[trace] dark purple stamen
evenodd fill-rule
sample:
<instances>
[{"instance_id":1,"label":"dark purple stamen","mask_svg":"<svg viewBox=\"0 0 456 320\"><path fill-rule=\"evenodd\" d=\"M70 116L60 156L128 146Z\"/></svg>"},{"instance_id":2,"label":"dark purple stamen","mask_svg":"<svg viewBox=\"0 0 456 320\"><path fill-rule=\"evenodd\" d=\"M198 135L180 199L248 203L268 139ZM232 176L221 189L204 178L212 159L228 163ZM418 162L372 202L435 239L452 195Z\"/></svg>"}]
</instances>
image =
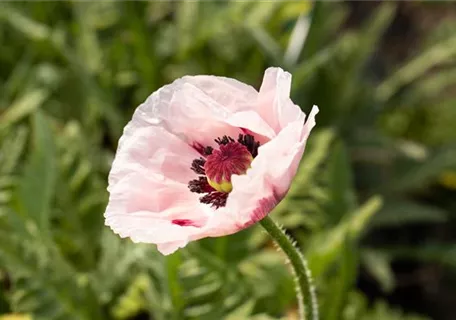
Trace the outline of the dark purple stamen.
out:
<instances>
[{"instance_id":1,"label":"dark purple stamen","mask_svg":"<svg viewBox=\"0 0 456 320\"><path fill-rule=\"evenodd\" d=\"M195 142L192 147L202 155L205 156L212 154L213 148L209 146L204 147L204 146L199 143Z\"/></svg>"},{"instance_id":2,"label":"dark purple stamen","mask_svg":"<svg viewBox=\"0 0 456 320\"><path fill-rule=\"evenodd\" d=\"M236 141L232 138L228 136L224 135L222 138L218 137L218 138L214 140L217 144L221 145L225 145L231 142L235 142Z\"/></svg>"},{"instance_id":3,"label":"dark purple stamen","mask_svg":"<svg viewBox=\"0 0 456 320\"><path fill-rule=\"evenodd\" d=\"M220 207L224 207L226 204L228 193L227 193L215 191L210 193L209 193L199 199L201 203L209 204L217 209Z\"/></svg>"},{"instance_id":4,"label":"dark purple stamen","mask_svg":"<svg viewBox=\"0 0 456 320\"><path fill-rule=\"evenodd\" d=\"M258 154L258 149L260 145L260 143L255 141L254 137L252 135L246 134L244 135L239 133L238 142L245 146L251 154L254 159Z\"/></svg>"},{"instance_id":5,"label":"dark purple stamen","mask_svg":"<svg viewBox=\"0 0 456 320\"><path fill-rule=\"evenodd\" d=\"M210 186L208 182L206 177L204 176L205 177L200 177L197 179L191 180L188 185L188 189L189 188L191 192L200 193L209 193L215 191L215 189Z\"/></svg>"},{"instance_id":6,"label":"dark purple stamen","mask_svg":"<svg viewBox=\"0 0 456 320\"><path fill-rule=\"evenodd\" d=\"M194 159L191 165L191 171L192 169L195 173L203 175L205 174L204 163L205 165L206 160L202 159L204 158Z\"/></svg>"},{"instance_id":7,"label":"dark purple stamen","mask_svg":"<svg viewBox=\"0 0 456 320\"><path fill-rule=\"evenodd\" d=\"M208 147L203 148L203 154L207 156L207 155L211 155L213 151L213 148L210 146L206 146Z\"/></svg>"}]
</instances>

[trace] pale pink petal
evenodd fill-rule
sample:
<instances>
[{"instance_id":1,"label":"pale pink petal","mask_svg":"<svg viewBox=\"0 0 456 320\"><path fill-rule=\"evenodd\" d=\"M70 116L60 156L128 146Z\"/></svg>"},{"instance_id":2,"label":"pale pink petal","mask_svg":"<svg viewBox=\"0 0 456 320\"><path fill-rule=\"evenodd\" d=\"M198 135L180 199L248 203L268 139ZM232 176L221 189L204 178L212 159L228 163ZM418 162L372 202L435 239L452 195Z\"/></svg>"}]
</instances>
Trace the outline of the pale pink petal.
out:
<instances>
[{"instance_id":1,"label":"pale pink petal","mask_svg":"<svg viewBox=\"0 0 456 320\"><path fill-rule=\"evenodd\" d=\"M246 111L241 111L234 114L226 119L226 122L231 125L241 127L239 128L247 129L249 134L253 135L256 139L258 141L263 144L268 141L276 135L274 131L268 126L266 126L264 121L258 113L252 110ZM247 132L243 132L244 134Z\"/></svg>"},{"instance_id":2,"label":"pale pink petal","mask_svg":"<svg viewBox=\"0 0 456 320\"><path fill-rule=\"evenodd\" d=\"M185 247L188 243L188 241L184 240L180 240L182 241L176 241L172 242L164 243L157 244L157 247L158 251L164 255L168 255L173 253L180 248L181 248Z\"/></svg>"},{"instance_id":3,"label":"pale pink petal","mask_svg":"<svg viewBox=\"0 0 456 320\"><path fill-rule=\"evenodd\" d=\"M131 238L133 242L144 243L166 244L173 242L189 241L190 235L198 231L198 228L194 227L182 227L171 223L167 220L148 217L146 211L140 215L135 215L130 217L126 216L119 216L111 217L109 226L118 234L122 237L127 237Z\"/></svg>"},{"instance_id":4,"label":"pale pink petal","mask_svg":"<svg viewBox=\"0 0 456 320\"><path fill-rule=\"evenodd\" d=\"M244 111L251 110L255 103L258 95L257 90L251 86L234 79L223 77L204 75L200 75L196 76L186 76L181 79L192 84L206 94L209 97L232 112Z\"/></svg>"},{"instance_id":5,"label":"pale pink petal","mask_svg":"<svg viewBox=\"0 0 456 320\"><path fill-rule=\"evenodd\" d=\"M237 80L229 78L203 75L204 76L194 76L184 77L183 80L188 81L204 92L208 96L216 101L220 105L228 109L231 113L223 120L232 126L240 128L249 128L251 132L259 134L261 136L271 138L275 136L275 132L260 116L255 109L258 99L258 93L256 89Z\"/></svg>"},{"instance_id":6,"label":"pale pink petal","mask_svg":"<svg viewBox=\"0 0 456 320\"><path fill-rule=\"evenodd\" d=\"M110 201L105 214L105 223L116 233L123 237L129 237L135 242L140 242L160 244L175 243L187 243L192 235L200 233L200 228L206 224L211 212L210 208L205 208L197 199L197 195L182 188L183 185L169 180L163 181L159 179L155 180L152 174L146 178L138 176L138 174L133 174L123 179L111 189ZM186 224L181 223L186 220Z\"/></svg>"},{"instance_id":7,"label":"pale pink petal","mask_svg":"<svg viewBox=\"0 0 456 320\"><path fill-rule=\"evenodd\" d=\"M219 84L227 85L224 77L206 76L201 78L197 77L185 77L163 87L151 95L136 111L133 120L142 123L160 123L166 128L190 144L195 141L207 145L214 145L214 137L226 135L236 136L242 132L241 128L248 125L250 130L258 134L269 138L273 138L274 132L261 117L254 115L248 115L256 120L251 123L246 122L244 117L235 116L237 112L245 112L251 110L256 101L253 97L258 95L253 88L245 85L236 88L223 96L220 89L214 90ZM225 101L232 101L227 105L221 103ZM239 105L233 105L234 101Z\"/></svg>"},{"instance_id":8,"label":"pale pink petal","mask_svg":"<svg viewBox=\"0 0 456 320\"><path fill-rule=\"evenodd\" d=\"M152 172L133 173L123 178L117 183L110 187L110 202L115 202L116 214L128 214L140 211L149 211L151 214L156 213L163 217L168 211L173 212L176 208L199 204L197 195L188 191L187 185L181 184ZM114 211L108 210L107 213L114 214Z\"/></svg>"},{"instance_id":9,"label":"pale pink petal","mask_svg":"<svg viewBox=\"0 0 456 320\"><path fill-rule=\"evenodd\" d=\"M288 190L295 175L306 144L306 141L311 130L315 124L315 116L318 112L318 108L314 106L305 125L299 121L292 122L280 132L277 137L267 143L259 148L258 156L252 162L251 167L245 175L233 175L231 179L233 186L233 190L229 196L226 208L232 211L238 215L239 225L248 224L250 220L257 219L258 211L255 214L255 210L265 205L266 201L269 208L274 201L277 203L282 199Z\"/></svg>"},{"instance_id":10,"label":"pale pink petal","mask_svg":"<svg viewBox=\"0 0 456 320\"><path fill-rule=\"evenodd\" d=\"M198 152L171 133L162 127L154 125L137 126L138 122L131 121L125 128L124 133L119 142L118 148L109 177L109 188L125 176L133 172L145 174L150 171L177 181L187 184L189 180L194 179L194 174L189 168L193 160L199 156Z\"/></svg>"},{"instance_id":11,"label":"pale pink petal","mask_svg":"<svg viewBox=\"0 0 456 320\"><path fill-rule=\"evenodd\" d=\"M265 72L262 84L259 92L257 104L257 111L273 130L277 133L290 123L296 121L303 121L303 114L299 107L294 104L290 99L291 81L291 74L279 68L268 68Z\"/></svg>"},{"instance_id":12,"label":"pale pink petal","mask_svg":"<svg viewBox=\"0 0 456 320\"><path fill-rule=\"evenodd\" d=\"M187 239L186 233L178 232L181 228L179 224L174 225L172 221L184 219L193 221L194 225L202 226L206 224L209 211L204 209L198 199L199 195L189 192L187 185L173 180L151 170L142 170L138 172L131 172L109 186L110 197L108 206L105 213L105 224L111 227L113 231L124 237L129 237L138 242L147 242L152 243L173 241ZM157 231L151 234L151 230L156 230L158 225L163 233ZM197 232L196 228L186 228L186 231Z\"/></svg>"}]
</instances>

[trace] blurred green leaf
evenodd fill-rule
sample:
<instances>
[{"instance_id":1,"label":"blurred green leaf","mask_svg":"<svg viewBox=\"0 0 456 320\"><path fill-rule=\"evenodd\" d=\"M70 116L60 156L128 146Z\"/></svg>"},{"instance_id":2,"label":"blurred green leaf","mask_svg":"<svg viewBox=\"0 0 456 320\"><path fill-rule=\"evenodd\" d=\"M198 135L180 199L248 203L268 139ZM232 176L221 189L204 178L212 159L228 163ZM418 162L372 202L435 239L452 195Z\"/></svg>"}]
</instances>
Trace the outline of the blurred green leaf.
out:
<instances>
[{"instance_id":1,"label":"blurred green leaf","mask_svg":"<svg viewBox=\"0 0 456 320\"><path fill-rule=\"evenodd\" d=\"M370 225L374 228L401 226L408 224L421 223L441 223L447 221L447 213L444 211L438 208L421 204L415 202L402 200L398 201L391 199L389 199L378 213L374 216Z\"/></svg>"},{"instance_id":2,"label":"blurred green leaf","mask_svg":"<svg viewBox=\"0 0 456 320\"><path fill-rule=\"evenodd\" d=\"M395 281L393 271L390 265L390 259L385 255L379 252L372 250L363 250L361 256L363 265L367 270L370 274L379 283L381 287L384 292L391 292L395 285Z\"/></svg>"},{"instance_id":3,"label":"blurred green leaf","mask_svg":"<svg viewBox=\"0 0 456 320\"><path fill-rule=\"evenodd\" d=\"M429 318L420 316L410 315L406 315L401 311L397 309L390 308L385 302L380 301L375 304L372 311L368 313L360 319L365 320L425 320Z\"/></svg>"},{"instance_id":4,"label":"blurred green leaf","mask_svg":"<svg viewBox=\"0 0 456 320\"><path fill-rule=\"evenodd\" d=\"M433 179L436 179L440 174L446 170L454 167L454 160L456 157L456 149L452 148L443 148L436 152L432 153L425 159L426 161L420 160L422 161L409 162L406 168L397 168L401 171L396 174L388 187L390 192L395 192L395 193L412 189L423 187Z\"/></svg>"},{"instance_id":5,"label":"blurred green leaf","mask_svg":"<svg viewBox=\"0 0 456 320\"><path fill-rule=\"evenodd\" d=\"M347 151L345 146L342 141L338 141L333 147L329 157L327 166L328 170L328 189L330 200L328 204L328 213L330 214L333 221L337 221L347 212L354 210L356 206L353 183L353 179Z\"/></svg>"},{"instance_id":6,"label":"blurred green leaf","mask_svg":"<svg viewBox=\"0 0 456 320\"><path fill-rule=\"evenodd\" d=\"M284 64L291 66L295 65L301 54L310 26L310 18L307 13L302 13L297 20L290 37L286 50L284 54Z\"/></svg>"},{"instance_id":7,"label":"blurred green leaf","mask_svg":"<svg viewBox=\"0 0 456 320\"><path fill-rule=\"evenodd\" d=\"M224 318L227 320L247 319L249 319L249 317L254 307L254 301L247 301L247 302L235 310L226 317Z\"/></svg>"},{"instance_id":8,"label":"blurred green leaf","mask_svg":"<svg viewBox=\"0 0 456 320\"><path fill-rule=\"evenodd\" d=\"M386 248L378 251L382 251L386 254L398 260L408 259L412 259L418 261L434 262L453 268L456 266L456 246L449 244L434 244L430 243L419 247L401 246L397 246L393 248Z\"/></svg>"},{"instance_id":9,"label":"blurred green leaf","mask_svg":"<svg viewBox=\"0 0 456 320\"><path fill-rule=\"evenodd\" d=\"M118 302L113 306L112 311L113 317L120 320L127 319L137 316L140 312L146 310L146 301L144 297L144 293L148 288L150 286L150 282L148 276L144 274L138 274L127 289L127 291L120 297Z\"/></svg>"},{"instance_id":10,"label":"blurred green leaf","mask_svg":"<svg viewBox=\"0 0 456 320\"><path fill-rule=\"evenodd\" d=\"M403 86L417 79L433 67L447 62L454 61L456 54L456 37L453 36L430 48L426 51L422 53L409 62L408 62L382 83L378 88L376 94L380 100L385 101L391 97Z\"/></svg>"},{"instance_id":11,"label":"blurred green leaf","mask_svg":"<svg viewBox=\"0 0 456 320\"><path fill-rule=\"evenodd\" d=\"M180 265L181 261L181 252L177 252L171 255L166 258L167 268L168 288L171 299L173 306L173 319L181 319L184 305L182 294L182 289L178 277L179 276L178 269Z\"/></svg>"},{"instance_id":12,"label":"blurred green leaf","mask_svg":"<svg viewBox=\"0 0 456 320\"><path fill-rule=\"evenodd\" d=\"M44 101L48 98L49 94L48 90L42 89L36 89L26 93L10 105L6 111L1 115L0 120L0 130L4 130L4 129L25 117L34 111L41 106Z\"/></svg>"},{"instance_id":13,"label":"blurred green leaf","mask_svg":"<svg viewBox=\"0 0 456 320\"><path fill-rule=\"evenodd\" d=\"M24 15L18 10L15 9L14 6L8 4L3 1L0 6L0 19L7 21L9 24L19 31L25 34L30 38L34 40L42 40L47 38L51 35L51 30L46 26Z\"/></svg>"},{"instance_id":14,"label":"blurred green leaf","mask_svg":"<svg viewBox=\"0 0 456 320\"><path fill-rule=\"evenodd\" d=\"M19 212L24 218L34 222L42 233L49 236L49 227L51 211L51 206L55 191L55 184L57 171L55 146L50 124L46 117L46 115L40 112L35 112L32 118L32 129L31 152L29 155L28 161L24 169L23 174L19 181L15 196L16 206Z\"/></svg>"},{"instance_id":15,"label":"blurred green leaf","mask_svg":"<svg viewBox=\"0 0 456 320\"><path fill-rule=\"evenodd\" d=\"M25 145L26 145L28 129L23 126L18 126L18 127L8 132L8 134L2 138L0 146L0 175L8 175L14 172L14 170L18 164L21 156L24 151Z\"/></svg>"},{"instance_id":16,"label":"blurred green leaf","mask_svg":"<svg viewBox=\"0 0 456 320\"><path fill-rule=\"evenodd\" d=\"M278 65L282 64L283 58L283 54L282 50L272 37L268 34L266 30L258 26L254 26L247 25L246 28L247 31L258 44L265 54L271 60L272 64Z\"/></svg>"},{"instance_id":17,"label":"blurred green leaf","mask_svg":"<svg viewBox=\"0 0 456 320\"><path fill-rule=\"evenodd\" d=\"M346 304L347 300L347 293L356 281L357 271L356 267L357 263L356 249L354 245L355 244L348 236L345 240L340 252L340 260L339 267L335 275L330 278L326 293L323 307L321 308L322 312L322 319L329 320L334 320L339 319Z\"/></svg>"},{"instance_id":18,"label":"blurred green leaf","mask_svg":"<svg viewBox=\"0 0 456 320\"><path fill-rule=\"evenodd\" d=\"M309 262L309 266L315 278L317 278L324 273L337 257L338 253L342 250L345 239L356 239L360 237L361 233L371 218L380 208L382 204L381 198L377 196L378 197L373 197L362 206L346 218L338 225L334 228L328 231L325 231L315 235L308 245L307 257Z\"/></svg>"},{"instance_id":19,"label":"blurred green leaf","mask_svg":"<svg viewBox=\"0 0 456 320\"><path fill-rule=\"evenodd\" d=\"M101 49L96 32L96 21L87 19L90 15L90 11L94 9L92 3L82 2L72 2L73 8L79 30L79 36L77 39L78 51L78 55L84 62L84 64L89 73L97 73L101 71L103 58Z\"/></svg>"}]
</instances>

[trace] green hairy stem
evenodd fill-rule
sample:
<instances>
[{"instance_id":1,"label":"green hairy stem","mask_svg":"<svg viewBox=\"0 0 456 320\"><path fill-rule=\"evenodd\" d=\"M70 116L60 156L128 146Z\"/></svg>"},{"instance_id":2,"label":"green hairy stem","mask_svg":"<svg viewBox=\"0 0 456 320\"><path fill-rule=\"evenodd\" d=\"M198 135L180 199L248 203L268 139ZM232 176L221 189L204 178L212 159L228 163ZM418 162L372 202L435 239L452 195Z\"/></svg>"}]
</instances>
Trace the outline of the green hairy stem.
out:
<instances>
[{"instance_id":1,"label":"green hairy stem","mask_svg":"<svg viewBox=\"0 0 456 320\"><path fill-rule=\"evenodd\" d=\"M318 305L314 287L312 281L310 270L309 270L305 259L290 237L286 235L285 231L274 222L270 217L267 216L259 222L270 235L287 256L293 268L294 278L296 285L297 297L299 308L300 319L305 320L318 320Z\"/></svg>"}]
</instances>

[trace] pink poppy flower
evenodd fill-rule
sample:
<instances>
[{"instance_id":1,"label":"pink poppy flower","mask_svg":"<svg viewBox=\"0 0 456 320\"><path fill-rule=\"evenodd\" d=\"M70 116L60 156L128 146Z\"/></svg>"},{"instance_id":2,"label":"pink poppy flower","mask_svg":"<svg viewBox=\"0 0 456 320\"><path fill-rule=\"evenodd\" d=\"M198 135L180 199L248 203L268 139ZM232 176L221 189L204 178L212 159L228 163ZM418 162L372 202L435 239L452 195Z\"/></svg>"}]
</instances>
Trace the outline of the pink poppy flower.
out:
<instances>
[{"instance_id":1,"label":"pink poppy flower","mask_svg":"<svg viewBox=\"0 0 456 320\"><path fill-rule=\"evenodd\" d=\"M149 96L145 102L138 107L120 139L117 151L109 177L109 202L105 214L106 224L122 237L129 237L135 242L155 243L162 254L170 254L194 240L231 234L247 227L260 220L270 212L287 193L303 153L309 133L314 126L318 109L315 105L305 123L305 114L290 100L291 75L279 68L268 68L259 92L252 87L234 79L212 76L186 76L163 87Z\"/></svg>"}]
</instances>

